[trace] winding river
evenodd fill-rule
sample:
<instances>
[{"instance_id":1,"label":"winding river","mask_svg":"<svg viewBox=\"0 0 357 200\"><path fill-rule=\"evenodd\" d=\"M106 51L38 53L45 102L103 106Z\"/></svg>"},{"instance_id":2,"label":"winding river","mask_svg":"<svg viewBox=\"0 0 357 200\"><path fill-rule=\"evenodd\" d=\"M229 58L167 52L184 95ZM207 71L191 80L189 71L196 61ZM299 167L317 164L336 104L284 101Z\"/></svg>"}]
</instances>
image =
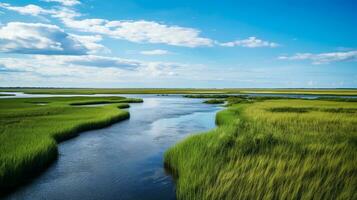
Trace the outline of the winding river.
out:
<instances>
[{"instance_id":1,"label":"winding river","mask_svg":"<svg viewBox=\"0 0 357 200\"><path fill-rule=\"evenodd\" d=\"M59 145L60 158L44 172L30 183L20 188L5 198L11 200L39 200L43 199L56 200L82 200L99 199L104 200L108 199L131 200L166 200L175 199L175 188L171 176L165 173L163 166L163 155L165 150L189 134L205 131L215 127L215 114L221 107L202 103L203 99L184 98L180 95L159 96L155 95L116 95L110 94L88 95L38 95L19 93L11 93L17 96L0 96L0 98L17 98L63 96L122 96L143 98L145 103L131 104L130 110L131 119L123 121L106 128L86 132L77 137L64 142ZM299 98L317 98L319 95L288 95L250 94L254 96L285 96Z\"/></svg>"},{"instance_id":2,"label":"winding river","mask_svg":"<svg viewBox=\"0 0 357 200\"><path fill-rule=\"evenodd\" d=\"M60 158L44 172L30 183L20 188L6 198L13 200L17 199L36 200L46 199L55 200L101 199L138 200L146 199L151 200L165 199L166 200L175 199L174 183L170 175L166 174L163 165L163 154L165 150L189 134L200 132L214 128L215 113L221 108L219 106L203 104L201 99L190 99L175 95L166 96L146 95L118 95L122 96L139 97L145 99L143 104L132 104L129 109L131 117L130 119L99 130L88 131L77 137L64 142L59 145Z\"/></svg>"}]
</instances>

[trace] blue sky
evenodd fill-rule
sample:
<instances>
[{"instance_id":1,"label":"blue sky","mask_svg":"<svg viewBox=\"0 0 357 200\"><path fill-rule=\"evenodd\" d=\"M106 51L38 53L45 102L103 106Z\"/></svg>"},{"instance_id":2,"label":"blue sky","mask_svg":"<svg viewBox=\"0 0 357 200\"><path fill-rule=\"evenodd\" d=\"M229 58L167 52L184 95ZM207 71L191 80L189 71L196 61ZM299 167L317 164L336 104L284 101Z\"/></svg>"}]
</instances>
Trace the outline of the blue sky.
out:
<instances>
[{"instance_id":1,"label":"blue sky","mask_svg":"<svg viewBox=\"0 0 357 200\"><path fill-rule=\"evenodd\" d=\"M93 87L233 87L239 88L256 87L332 87L357 88L357 4L353 1L309 1L305 0L299 1L233 1L223 0L219 1L139 0L30 0L0 0L0 86Z\"/></svg>"}]
</instances>

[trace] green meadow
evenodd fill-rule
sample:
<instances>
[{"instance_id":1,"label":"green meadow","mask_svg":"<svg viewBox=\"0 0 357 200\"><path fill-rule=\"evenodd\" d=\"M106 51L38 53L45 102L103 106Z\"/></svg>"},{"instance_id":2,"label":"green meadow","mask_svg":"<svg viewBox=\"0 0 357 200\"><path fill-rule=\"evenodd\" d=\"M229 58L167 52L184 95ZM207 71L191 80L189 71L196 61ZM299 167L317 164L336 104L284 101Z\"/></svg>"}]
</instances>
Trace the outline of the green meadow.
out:
<instances>
[{"instance_id":1,"label":"green meadow","mask_svg":"<svg viewBox=\"0 0 357 200\"><path fill-rule=\"evenodd\" d=\"M357 89L256 89L234 88L218 89L214 88L210 89L190 88L0 88L0 92L24 92L30 94L297 94L314 95L318 95L353 96L357 96Z\"/></svg>"},{"instance_id":2,"label":"green meadow","mask_svg":"<svg viewBox=\"0 0 357 200\"><path fill-rule=\"evenodd\" d=\"M217 113L216 120L217 128L207 132L190 136L172 147L165 154L165 166L174 176L176 180L176 192L178 200L228 199L317 199L321 200L350 199L357 199L357 104L356 100L347 101L336 99L306 100L298 99L262 99L228 98L228 108Z\"/></svg>"},{"instance_id":3,"label":"green meadow","mask_svg":"<svg viewBox=\"0 0 357 200\"><path fill-rule=\"evenodd\" d=\"M129 112L121 109L129 107L128 103L138 103L143 101L140 99L134 99L119 97L53 97L49 98L22 98L0 99L0 194L28 180L37 173L46 168L58 156L57 143L75 136L82 131L105 127L121 120L129 118ZM109 104L96 107L85 107L85 105L93 105L95 104Z\"/></svg>"}]
</instances>

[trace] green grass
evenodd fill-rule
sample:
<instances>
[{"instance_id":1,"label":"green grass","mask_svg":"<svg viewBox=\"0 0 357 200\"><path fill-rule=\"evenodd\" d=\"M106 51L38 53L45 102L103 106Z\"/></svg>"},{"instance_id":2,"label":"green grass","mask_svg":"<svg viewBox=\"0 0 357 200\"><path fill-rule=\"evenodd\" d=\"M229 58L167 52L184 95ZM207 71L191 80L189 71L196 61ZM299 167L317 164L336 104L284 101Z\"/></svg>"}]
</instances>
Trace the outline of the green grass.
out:
<instances>
[{"instance_id":1,"label":"green grass","mask_svg":"<svg viewBox=\"0 0 357 200\"><path fill-rule=\"evenodd\" d=\"M241 90L241 93L245 93L264 94L295 94L314 95L324 95L341 96L339 95L345 96L343 95L350 96L356 96L357 94L357 90L355 89L254 89L252 90L248 89L244 89L246 90Z\"/></svg>"},{"instance_id":2,"label":"green grass","mask_svg":"<svg viewBox=\"0 0 357 200\"><path fill-rule=\"evenodd\" d=\"M16 95L12 94L1 93L0 96L14 96Z\"/></svg>"},{"instance_id":3,"label":"green grass","mask_svg":"<svg viewBox=\"0 0 357 200\"><path fill-rule=\"evenodd\" d=\"M135 102L142 102L142 100L119 97L55 97L51 98L34 98L0 99L0 195L31 178L31 175L35 174L46 168L52 161L56 159L58 152L57 147L57 143L75 136L80 132L92 129L101 128L122 120L129 118L129 113L118 108L125 108L129 107L128 103ZM71 105L86 105L104 102L109 105L98 107L80 107Z\"/></svg>"},{"instance_id":4,"label":"green grass","mask_svg":"<svg viewBox=\"0 0 357 200\"><path fill-rule=\"evenodd\" d=\"M234 103L227 109L217 113L216 120L217 128L208 132L191 136L169 149L165 154L165 165L176 178L176 188L177 198L186 200L217 199L317 199L357 199L357 102L344 102L316 100L279 99L277 100L265 100L246 103Z\"/></svg>"},{"instance_id":5,"label":"green grass","mask_svg":"<svg viewBox=\"0 0 357 200\"><path fill-rule=\"evenodd\" d=\"M226 98L230 97L230 95L220 94L191 94L189 95L185 95L182 97L189 98L213 98L217 99L222 98Z\"/></svg>"},{"instance_id":6,"label":"green grass","mask_svg":"<svg viewBox=\"0 0 357 200\"><path fill-rule=\"evenodd\" d=\"M87 105L104 104L105 104L122 103L123 101L122 99L116 100L111 99L113 100L108 99L110 100L97 100L83 101L79 101L71 103L69 104L73 106ZM141 99L125 99L125 101L129 101L131 103L141 103L144 101Z\"/></svg>"},{"instance_id":7,"label":"green grass","mask_svg":"<svg viewBox=\"0 0 357 200\"><path fill-rule=\"evenodd\" d=\"M139 88L0 88L0 92L23 92L31 94L245 94L249 93L254 94L261 94L259 93L268 94L295 94L318 95L333 95L337 96L342 95L357 96L357 89L261 89L231 88L222 89L210 88L201 89L197 88L145 88L147 89Z\"/></svg>"},{"instance_id":8,"label":"green grass","mask_svg":"<svg viewBox=\"0 0 357 200\"><path fill-rule=\"evenodd\" d=\"M221 104L225 103L225 100L223 99L210 99L205 101L202 103L211 104Z\"/></svg>"}]
</instances>

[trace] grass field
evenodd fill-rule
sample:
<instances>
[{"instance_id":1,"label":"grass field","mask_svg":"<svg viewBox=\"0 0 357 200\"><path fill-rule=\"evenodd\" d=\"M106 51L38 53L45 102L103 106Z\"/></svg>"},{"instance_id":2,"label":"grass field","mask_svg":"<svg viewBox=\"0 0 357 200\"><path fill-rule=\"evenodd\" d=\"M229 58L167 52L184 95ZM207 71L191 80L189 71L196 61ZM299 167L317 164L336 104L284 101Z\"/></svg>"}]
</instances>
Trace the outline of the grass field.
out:
<instances>
[{"instance_id":1,"label":"grass field","mask_svg":"<svg viewBox=\"0 0 357 200\"><path fill-rule=\"evenodd\" d=\"M104 127L121 120L129 118L129 113L118 108L128 108L128 103L143 102L139 99L128 99L121 97L58 97L54 98L36 98L0 99L0 194L3 194L10 189L24 182L34 174L38 173L51 163L58 156L57 143L64 140L75 136L82 131ZM109 104L101 107L82 107L77 105L104 104Z\"/></svg>"},{"instance_id":2,"label":"grass field","mask_svg":"<svg viewBox=\"0 0 357 200\"><path fill-rule=\"evenodd\" d=\"M285 99L251 101L244 99L235 100L230 98L230 107L218 113L216 117L217 128L208 132L191 136L169 149L165 154L165 165L176 178L176 191L178 199L192 200L209 199L321 199L325 200L346 199L357 199L357 102L349 102L331 100L309 100Z\"/></svg>"},{"instance_id":3,"label":"grass field","mask_svg":"<svg viewBox=\"0 0 357 200\"><path fill-rule=\"evenodd\" d=\"M357 89L246 89L242 88L220 89L211 88L213 89L185 88L145 88L147 89L139 88L96 88L98 89L92 88L31 88L0 88L0 92L23 92L31 94L249 94L247 93L256 94L295 94L318 95L334 95L338 96L342 95L351 96L357 96Z\"/></svg>"}]
</instances>

